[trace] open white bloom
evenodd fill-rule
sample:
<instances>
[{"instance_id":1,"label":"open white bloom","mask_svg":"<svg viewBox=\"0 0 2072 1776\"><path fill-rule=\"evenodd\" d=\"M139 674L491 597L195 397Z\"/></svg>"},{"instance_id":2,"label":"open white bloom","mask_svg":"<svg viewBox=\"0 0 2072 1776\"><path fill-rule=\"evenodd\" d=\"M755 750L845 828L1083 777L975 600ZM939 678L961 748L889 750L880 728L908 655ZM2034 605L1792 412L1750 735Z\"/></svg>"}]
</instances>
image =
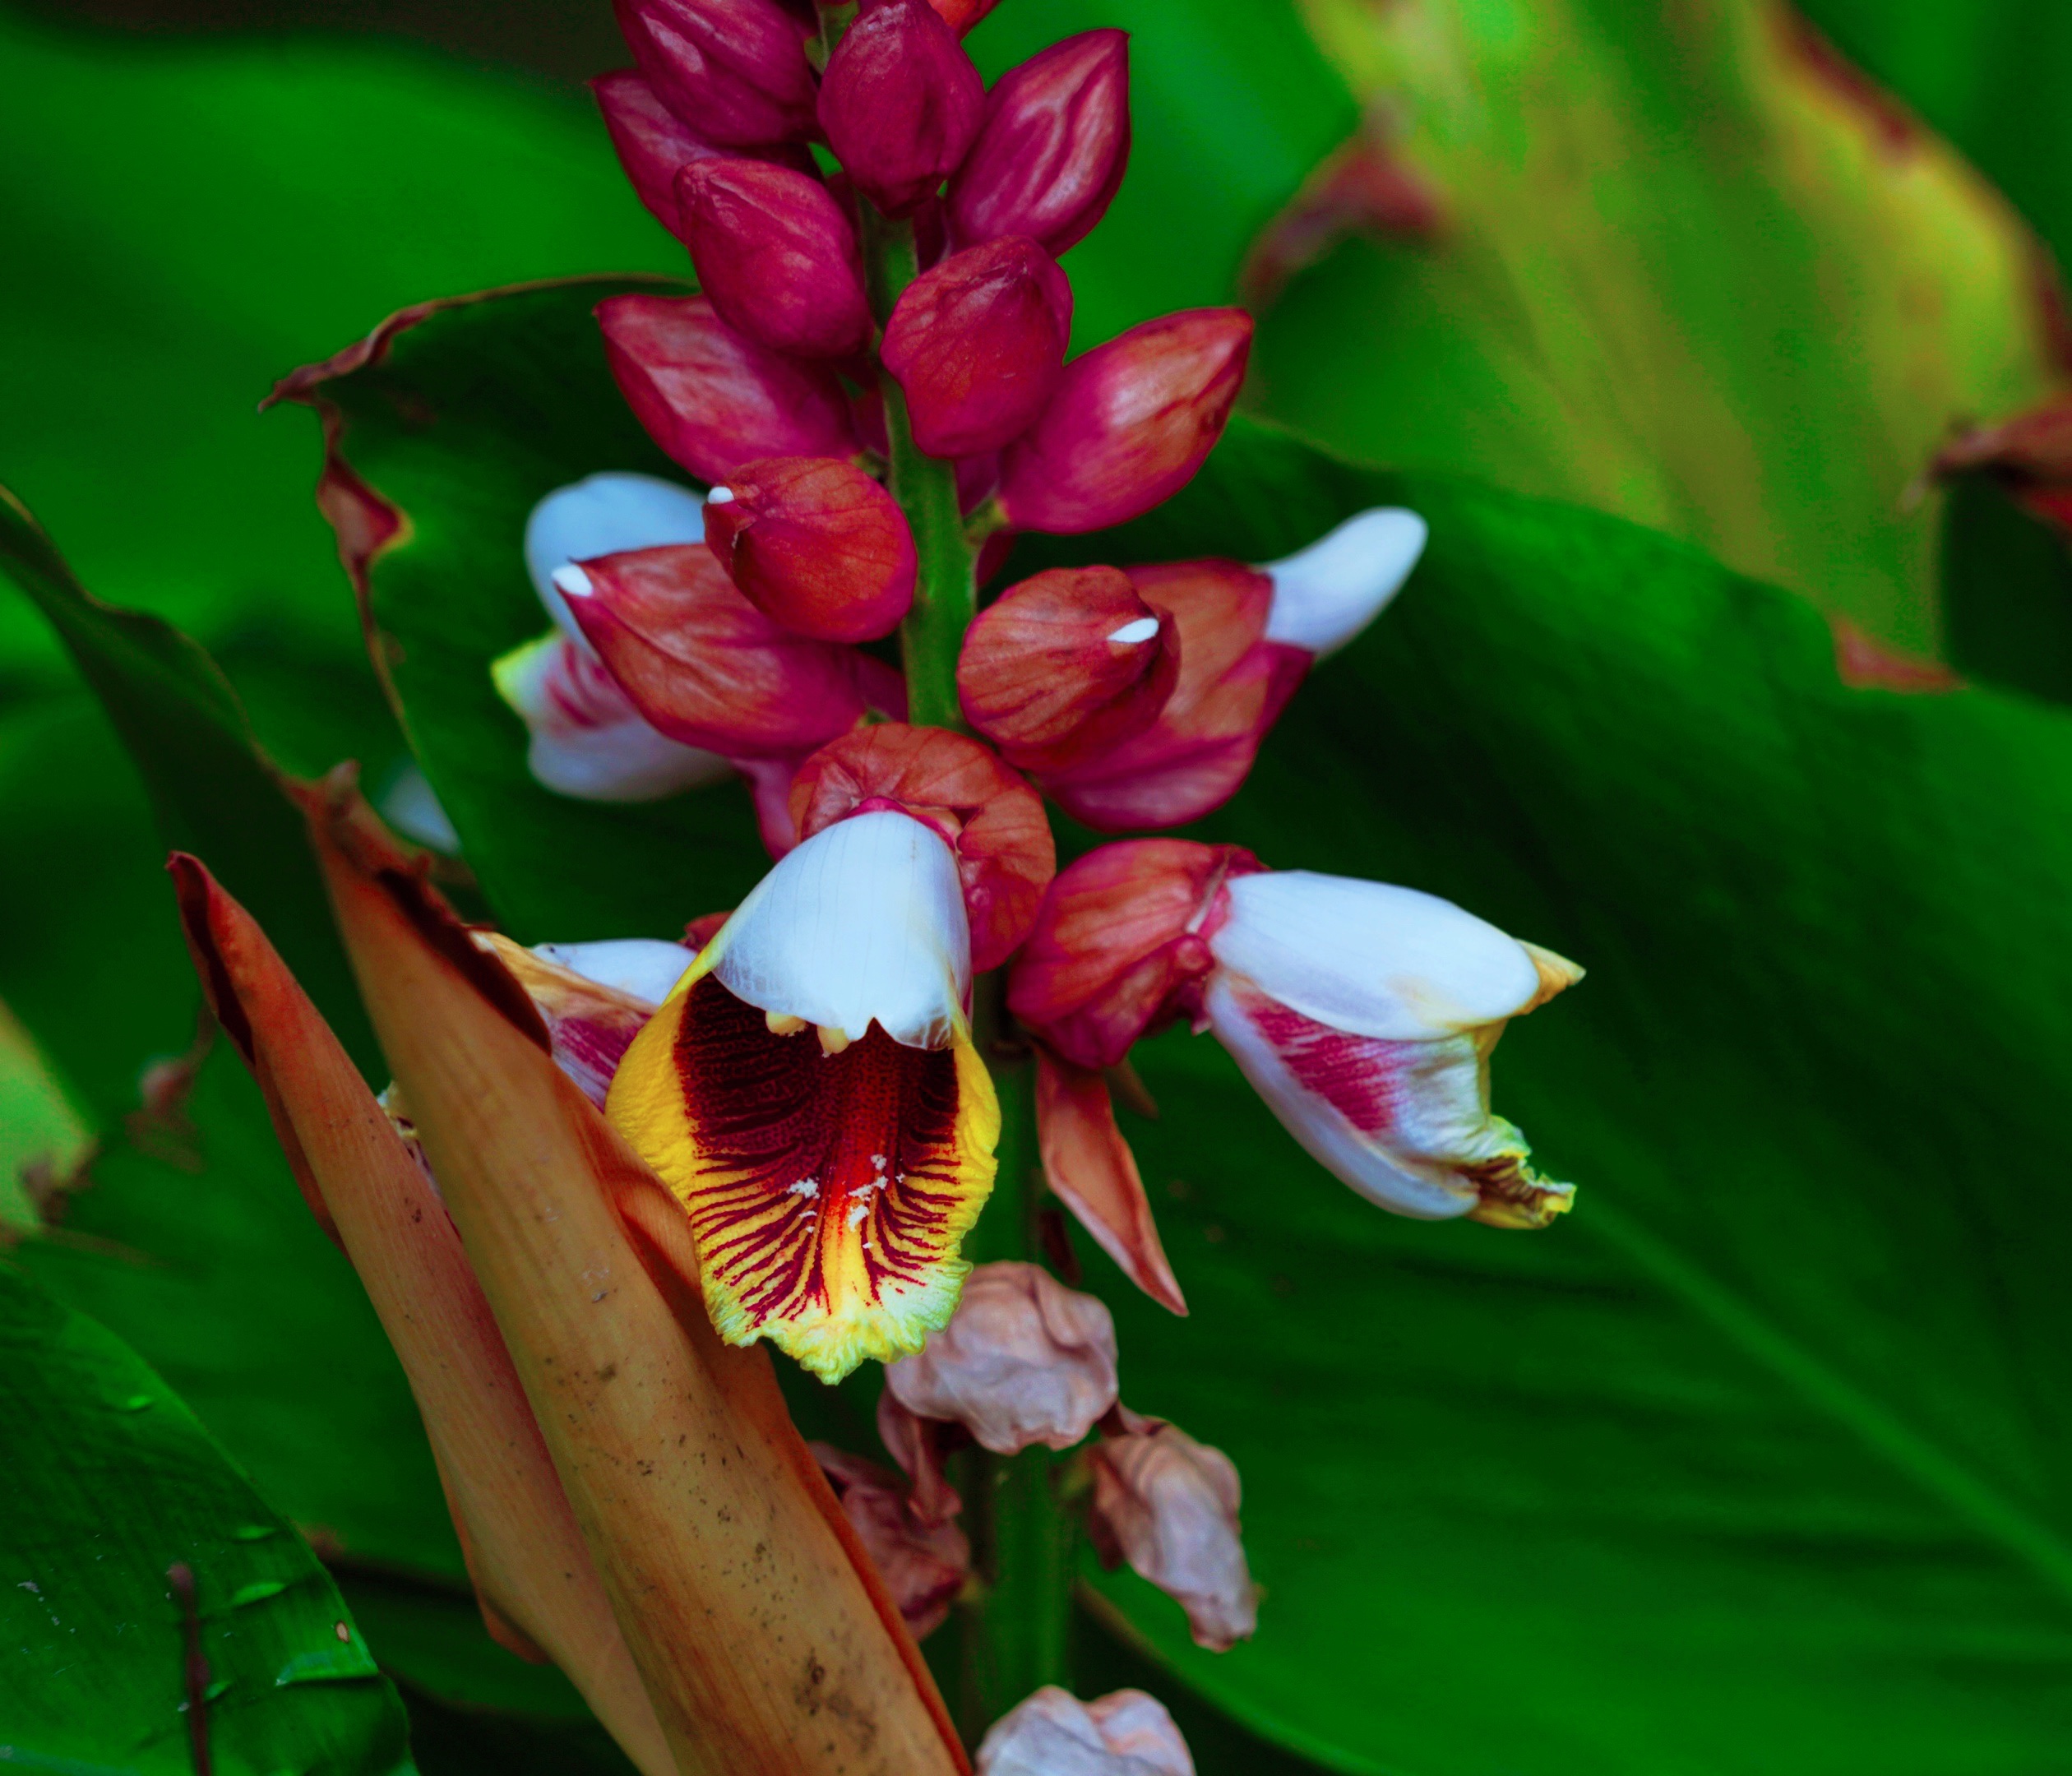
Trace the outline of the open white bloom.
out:
<instances>
[{"instance_id":1,"label":"open white bloom","mask_svg":"<svg viewBox=\"0 0 2072 1776\"><path fill-rule=\"evenodd\" d=\"M609 1089L609 1119L685 1204L701 1260L705 1302L723 1338L742 1344L767 1335L824 1379L837 1380L867 1357L890 1361L914 1351L950 1317L967 1266L957 1249L992 1186L999 1113L990 1078L969 1038L970 942L963 893L950 846L933 829L902 812L882 809L839 820L797 845L765 876L702 951L629 1049Z\"/></svg>"},{"instance_id":2,"label":"open white bloom","mask_svg":"<svg viewBox=\"0 0 2072 1776\"><path fill-rule=\"evenodd\" d=\"M725 777L731 767L715 754L667 738L645 720L580 633L553 576L572 562L638 548L703 540L702 502L687 489L643 474L598 474L548 493L534 508L527 523L524 548L529 575L556 629L495 661L491 672L499 694L525 724L530 737L528 767L542 786L571 798L609 802L652 801Z\"/></svg>"},{"instance_id":3,"label":"open white bloom","mask_svg":"<svg viewBox=\"0 0 2072 1776\"><path fill-rule=\"evenodd\" d=\"M1265 640L1297 646L1320 656L1335 651L1357 636L1393 599L1418 562L1427 539L1428 526L1419 515L1404 508L1373 508L1354 516L1300 552L1262 568L1274 583L1274 596L1265 632Z\"/></svg>"},{"instance_id":4,"label":"open white bloom","mask_svg":"<svg viewBox=\"0 0 2072 1776\"><path fill-rule=\"evenodd\" d=\"M562 943L546 942L532 946L533 954L588 981L658 1006L695 960L695 952L685 945L665 940L631 938Z\"/></svg>"},{"instance_id":5,"label":"open white bloom","mask_svg":"<svg viewBox=\"0 0 2072 1776\"><path fill-rule=\"evenodd\" d=\"M1228 916L1208 941L1216 966L1205 983L1202 1006L1209 1026L1294 1137L1326 1168L1371 1200L1408 1216L1438 1219L1470 1213L1501 1224L1536 1225L1568 1206L1569 1189L1533 1174L1519 1131L1488 1111L1487 1060L1507 1019L1528 1011L1580 977L1580 969L1435 896L1392 885L1293 871L1242 875L1226 884Z\"/></svg>"},{"instance_id":6,"label":"open white bloom","mask_svg":"<svg viewBox=\"0 0 2072 1776\"><path fill-rule=\"evenodd\" d=\"M1183 1737L1164 1706L1144 1691L1124 1689L1085 1704L1058 1686L1046 1685L990 1727L977 1753L975 1776L1195 1776L1195 1765Z\"/></svg>"}]
</instances>

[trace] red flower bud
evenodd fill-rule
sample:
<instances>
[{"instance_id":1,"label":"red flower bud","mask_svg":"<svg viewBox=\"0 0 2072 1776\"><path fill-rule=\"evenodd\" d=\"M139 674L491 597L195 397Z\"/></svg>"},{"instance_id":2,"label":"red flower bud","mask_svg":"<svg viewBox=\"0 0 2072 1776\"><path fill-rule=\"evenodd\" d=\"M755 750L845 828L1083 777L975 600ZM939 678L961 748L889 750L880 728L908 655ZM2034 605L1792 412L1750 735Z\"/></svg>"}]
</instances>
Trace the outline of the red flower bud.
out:
<instances>
[{"instance_id":1,"label":"red flower bud","mask_svg":"<svg viewBox=\"0 0 2072 1776\"><path fill-rule=\"evenodd\" d=\"M961 163L978 131L986 104L983 81L951 29L924 0L881 0L855 19L828 62L820 92L817 115L830 146L858 187L886 215L904 215L917 209Z\"/></svg>"},{"instance_id":2,"label":"red flower bud","mask_svg":"<svg viewBox=\"0 0 2072 1776\"><path fill-rule=\"evenodd\" d=\"M831 641L859 641L885 635L897 625L912 604L917 574L917 554L906 520L892 497L871 476L841 459L786 456L753 461L731 471L724 487L715 487L705 510L706 542L745 596L766 615L795 633Z\"/></svg>"},{"instance_id":3,"label":"red flower bud","mask_svg":"<svg viewBox=\"0 0 2072 1776\"><path fill-rule=\"evenodd\" d=\"M852 650L789 634L755 608L733 585L710 549L701 544L681 544L621 553L562 568L554 578L581 631L644 719L669 738L735 759L798 756L853 727L866 710Z\"/></svg>"},{"instance_id":4,"label":"red flower bud","mask_svg":"<svg viewBox=\"0 0 2072 1776\"><path fill-rule=\"evenodd\" d=\"M608 298L596 308L613 377L641 424L673 459L707 483L718 480L744 460L779 455L846 456L860 447L841 387L832 372L787 358L734 333L719 318L709 300L630 294Z\"/></svg>"},{"instance_id":5,"label":"red flower bud","mask_svg":"<svg viewBox=\"0 0 2072 1776\"><path fill-rule=\"evenodd\" d=\"M1269 576L1233 562L1209 560L1131 568L1128 576L1139 595L1173 623L1180 647L1179 673L1171 695L1149 728L1101 754L1090 754L1044 777L1044 789L1073 817L1103 832L1174 826L1204 817L1233 796L1248 775L1262 741L1315 658L1307 650L1264 638L1274 592Z\"/></svg>"},{"instance_id":6,"label":"red flower bud","mask_svg":"<svg viewBox=\"0 0 2072 1776\"><path fill-rule=\"evenodd\" d=\"M1140 324L1069 363L1056 395L1034 429L1010 446L1003 459L1000 497L1010 522L1018 529L1070 534L1106 528L1136 516L1176 493L1196 472L1222 432L1244 377L1252 331L1251 318L1239 308L1191 310Z\"/></svg>"},{"instance_id":7,"label":"red flower bud","mask_svg":"<svg viewBox=\"0 0 2072 1776\"><path fill-rule=\"evenodd\" d=\"M1061 377L1073 303L1069 282L1053 259L1027 237L1012 237L957 252L919 277L902 294L887 322L881 345L882 363L904 391L916 442L925 453L940 458L963 457L995 451L1024 432L1042 416Z\"/></svg>"},{"instance_id":8,"label":"red flower bud","mask_svg":"<svg viewBox=\"0 0 2072 1776\"><path fill-rule=\"evenodd\" d=\"M998 0L930 0L933 11L960 36L966 34L998 3Z\"/></svg>"},{"instance_id":9,"label":"red flower bud","mask_svg":"<svg viewBox=\"0 0 2072 1776\"><path fill-rule=\"evenodd\" d=\"M677 188L684 236L705 294L731 328L775 349L797 357L839 358L856 351L866 342L870 324L859 248L852 224L826 186L809 174L746 159L695 162L681 171Z\"/></svg>"},{"instance_id":10,"label":"red flower bud","mask_svg":"<svg viewBox=\"0 0 2072 1776\"><path fill-rule=\"evenodd\" d=\"M617 21L641 71L672 111L709 141L736 148L809 139L816 129L816 91L803 45L813 26L774 0L613 0Z\"/></svg>"},{"instance_id":11,"label":"red flower bud","mask_svg":"<svg viewBox=\"0 0 2072 1776\"><path fill-rule=\"evenodd\" d=\"M978 617L966 632L956 675L964 715L1017 768L1038 776L1101 755L1151 727L1171 694L1181 667L1175 624L1145 604L1126 575L1110 567L1048 570L1010 589Z\"/></svg>"},{"instance_id":12,"label":"red flower bud","mask_svg":"<svg viewBox=\"0 0 2072 1776\"><path fill-rule=\"evenodd\" d=\"M1126 33L1104 28L1064 39L1001 76L992 90L979 135L948 189L947 211L953 238L964 244L1013 234L1030 235L1057 256L1084 238L1101 220L1122 181L1130 149Z\"/></svg>"},{"instance_id":13,"label":"red flower bud","mask_svg":"<svg viewBox=\"0 0 2072 1776\"><path fill-rule=\"evenodd\" d=\"M1026 937L1056 869L1055 844L1039 795L984 745L947 730L887 721L844 733L804 762L792 785L790 807L801 842L849 815L891 807L935 829L955 855L969 923L972 965L979 973L1000 965Z\"/></svg>"},{"instance_id":14,"label":"red flower bud","mask_svg":"<svg viewBox=\"0 0 2072 1776\"><path fill-rule=\"evenodd\" d=\"M619 70L600 76L589 81L622 166L644 205L674 234L682 233L674 183L681 167L695 160L733 156L739 151L719 147L696 135L674 116L645 76L632 70ZM785 146L755 155L807 169L812 163L803 147Z\"/></svg>"}]
</instances>

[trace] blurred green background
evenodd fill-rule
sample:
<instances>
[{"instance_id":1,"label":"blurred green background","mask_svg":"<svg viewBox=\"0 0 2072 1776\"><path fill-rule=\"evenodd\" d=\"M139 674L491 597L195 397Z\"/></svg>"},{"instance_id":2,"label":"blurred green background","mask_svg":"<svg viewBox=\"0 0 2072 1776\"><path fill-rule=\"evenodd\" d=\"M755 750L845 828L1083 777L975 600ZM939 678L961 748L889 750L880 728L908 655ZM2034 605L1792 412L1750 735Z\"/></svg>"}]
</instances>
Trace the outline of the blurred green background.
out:
<instances>
[{"instance_id":1,"label":"blurred green background","mask_svg":"<svg viewBox=\"0 0 2072 1776\"><path fill-rule=\"evenodd\" d=\"M1328 445L1385 464L1458 516L1461 553L1441 565L1464 617L1416 617L1404 645L1418 672L1371 680L1391 703L1391 764L1488 699L1474 757L1452 762L1515 823L1507 851L1439 793L1391 786L1402 858L1492 913L1587 927L1607 961L1627 936L1664 971L1802 913L1819 939L1751 976L1705 976L1774 1046L1737 1098L1731 1164L1771 1166L1767 1205L1818 1260L1784 1329L1732 1317L1744 1307L1700 1275L1724 1237L1699 1218L1621 1220L1626 1179L1703 1172L1709 1131L1672 1127L1647 1073L1674 993L1637 963L1598 1043L1566 1051L1551 1021L1509 1043L1535 1133L1556 1129L1563 1083L1604 1107L1598 1155L1635 1147L1605 1185L1598 1229L1529 1259L1492 1246L1480 1272L1414 1232L1336 1219L1335 1202L1267 1235L1287 1266L1263 1281L1215 1248L1246 1209L1235 1191L1161 1203L1204 1278L1260 1312L1305 1251L1353 1253L1364 1325L1444 1324L1391 1421L1473 1452L1477 1508L1509 1526L1473 1547L1458 1518L1427 1518L1376 1583L1402 1584L1385 1616L1471 1641L1402 1719L1339 1695L1307 1734L1261 1701L1247 1653L1220 1700L1279 1748L1219 1723L1159 1659L1216 1682L1168 1631L1156 1650L1089 1631L1089 1681L1139 1681L1176 1700L1205 1771L1852 1770L1848 1709L1927 1659L1937 1674L1912 1698L1953 1732L1991 1686L2034 1681L2033 1726L2069 1658L2061 1595L2072 1583L2062 1386L2003 1342L2053 1262L1974 1263L1935 1313L1879 1273L1886 1174L1931 1177L1991 1163L2005 1128L1910 1151L1890 1130L1947 1005L1951 1048L1978 1075L2015 1089L2037 1076L2014 1162L2048 1170L2062 1060L2005 1053L1964 957L1912 971L1909 1013L1822 1021L1832 948L1920 958L1946 925L1985 941L1992 890L2033 906L2054 880L1995 798L2054 829L2072 637L2063 545L1984 483L1923 495L1922 463L1952 425L2019 406L2065 377L2052 262L2072 256L2072 12L2049 0L1811 0L1832 60L1782 7L1726 0L1011 0L970 40L989 75L1070 30L1121 23L1133 36L1137 150L1110 222L1069 259L1082 345L1161 310L1265 292L1249 397ZM241 692L261 738L294 767L316 770L349 753L378 784L404 748L366 666L357 617L312 493L316 423L298 409L257 413L275 377L428 296L587 271L684 269L620 178L580 79L625 59L604 3L102 3L0 7L0 477L43 522L87 587L201 640ZM262 1493L311 1532L378 1656L403 1680L426 1772L613 1768L567 1689L492 1649L474 1626L412 1410L354 1281L308 1223L229 1057L206 1068L187 1113L208 1153L205 1186L183 1145L194 1133L135 1121L141 1068L187 1046L197 997L159 872L164 845L135 769L49 626L27 600L0 595L0 1223L32 1214L12 1161L105 1147L75 1214L22 1263L42 1286L106 1322L150 1358ZM1617 1476L1618 1438L1682 1455L1693 1426L1716 1428L1758 1391L1733 1362L1667 1355L1692 1335L1648 1313L1637 1277L1825 1400L1909 1474L1952 1450L2013 1478L1981 1503L2044 1601L2001 1619L1967 1562L1969 1530L1880 1492L1849 1456L1772 1510L1815 1435L1788 1412L1747 1473L1693 1430L1690 1468L1717 1505L1749 1488L1746 1515L1702 1535L1706 1560L1613 1486L1580 1507L1584 1528L1518 1525L1552 1494L1569 1425L1593 1376L1630 1408L1589 1450ZM1842 1601L1860 1690L1831 1712L1778 1685L1774 1718L1804 1723L1803 1742L1678 1745L1654 1695L1576 1694L1534 1646L1487 1638L1492 1623L1556 1637L1569 1586L1643 1596L1658 1571L1717 1590L1663 1616L1690 1638L1620 1651L1608 1604L1579 1663L1599 1675L1625 1657L1714 1701L1715 1660L1814 1607L1773 1575ZM1761 796L1816 784L1806 806L1682 858L1622 849L1615 795L1673 798L1604 769L1589 747L1691 760L1694 826L1729 770L1706 750L1765 722L1806 750ZM1811 622L1705 567L1692 546L1903 650L2015 693L1936 716L1827 726ZM1308 1441L1292 1442L1355 1519L1368 1482L1328 1467L1361 1373L1304 1320L1263 1351L1209 1314L1220 1381L1300 1414ZM1478 677L1473 621L1511 609L1492 585L1556 594L1626 627L1635 682L1674 682L1678 714L1640 713L1624 737L1582 713L1616 704L1621 666L1603 634L1531 630L1603 666L1547 690L1521 632L1496 637ZM1274 534L1275 506L1320 511L1312 482L1272 453L1233 458L1233 549ZM1302 718L1299 733L1338 752L1272 783L1298 804L1372 743L1347 695ZM1584 1379L1514 1353L1477 1310L1537 1316L1603 1307L1562 1330ZM1388 166L1431 198L1436 232L1350 203L1330 173ZM1596 508L1676 539L1487 505L1475 485ZM2010 1776L2066 1767L2037 1760L2036 1737L1980 1742L1971 1767ZM1168 1057L1181 1102L1212 1113L1229 1081ZM1476 1419L1480 1386L1535 1426L1542 1455ZM1563 795L1596 839L1533 825L1526 793ZM1338 1563L1283 1524L1289 1590ZM1208 1172L1183 1126L1145 1139L1178 1174ZM1849 856L1906 874L1909 925L1872 878L1848 882ZM1864 1548L1885 1537L1921 1587L1891 1598ZM1741 1051L1680 1052L1730 1099ZM247 809L224 787L189 818L235 836ZM1849 1379L1919 1389L1889 1424ZM1975 1260L2007 1229L1966 1196L1952 1223L1979 1233ZM1648 950L1653 871L1681 900ZM1255 1496L1302 1499L1303 1476L1265 1470ZM484 562L485 603L510 592L511 563ZM1617 881L1635 912L1590 904L1594 883ZM1895 1366L1903 1327L1941 1355ZM1184 1344L1168 1339L1163 1371L1184 1394ZM1746 636L1789 634L1788 670ZM1788 841L1833 875L1774 864Z\"/></svg>"}]
</instances>

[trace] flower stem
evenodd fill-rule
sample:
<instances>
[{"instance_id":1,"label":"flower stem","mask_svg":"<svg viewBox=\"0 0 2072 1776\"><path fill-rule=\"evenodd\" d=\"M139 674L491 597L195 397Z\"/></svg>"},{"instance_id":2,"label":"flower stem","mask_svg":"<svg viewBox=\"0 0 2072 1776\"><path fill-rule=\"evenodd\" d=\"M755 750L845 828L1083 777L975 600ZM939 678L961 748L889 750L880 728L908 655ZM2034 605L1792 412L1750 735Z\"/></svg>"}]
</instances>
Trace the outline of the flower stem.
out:
<instances>
[{"instance_id":1,"label":"flower stem","mask_svg":"<svg viewBox=\"0 0 2072 1776\"><path fill-rule=\"evenodd\" d=\"M1009 1458L974 1450L964 1459L965 1523L980 1583L963 1607L959 1710L960 1728L974 1744L987 1726L1043 1684L1066 1682L1076 1537L1056 1492L1064 1459L1039 1445ZM1024 1042L1008 1032L998 976L979 983L978 1034L1001 1099L1001 1127L994 1196L967 1243L974 1262L1032 1260L1039 1252L1034 1068Z\"/></svg>"},{"instance_id":2,"label":"flower stem","mask_svg":"<svg viewBox=\"0 0 2072 1776\"><path fill-rule=\"evenodd\" d=\"M879 377L890 448L889 489L904 512L915 543L919 566L913 604L900 630L910 722L963 731L965 727L956 691L955 674L963 636L976 611L974 556L960 510L953 464L927 456L916 446L902 391L895 379L881 370ZM918 273L912 222L880 216L867 204L860 204L866 269L873 308L881 325L899 295Z\"/></svg>"}]
</instances>

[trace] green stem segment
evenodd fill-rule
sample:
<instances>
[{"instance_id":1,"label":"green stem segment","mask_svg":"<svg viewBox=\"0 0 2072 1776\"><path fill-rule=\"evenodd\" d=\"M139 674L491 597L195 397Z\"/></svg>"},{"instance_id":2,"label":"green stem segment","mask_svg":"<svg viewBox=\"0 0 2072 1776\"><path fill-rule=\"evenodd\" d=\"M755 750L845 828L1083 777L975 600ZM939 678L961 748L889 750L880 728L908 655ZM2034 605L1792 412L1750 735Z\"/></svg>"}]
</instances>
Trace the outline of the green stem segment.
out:
<instances>
[{"instance_id":1,"label":"green stem segment","mask_svg":"<svg viewBox=\"0 0 2072 1776\"><path fill-rule=\"evenodd\" d=\"M977 1450L959 1459L964 1526L972 1540L975 1582L960 1609L959 1726L974 1744L992 1723L1043 1685L1066 1681L1075 1530L1057 1496L1062 1461L1041 1445L1009 1458ZM955 670L964 633L976 612L975 547L959 507L953 464L926 456L914 444L902 390L880 371L890 457L888 486L911 527L919 561L915 599L900 632L911 722L964 731ZM1030 1260L1039 1253L1034 1062L1004 1010L1004 981L996 974L978 983L977 1038L992 1071L1001 1103L1001 1127L994 1196L965 1246L972 1261ZM869 295L881 325L918 271L912 223L884 217L858 204Z\"/></svg>"},{"instance_id":2,"label":"green stem segment","mask_svg":"<svg viewBox=\"0 0 2072 1776\"><path fill-rule=\"evenodd\" d=\"M926 456L914 444L903 393L893 377L881 371L879 378L890 446L889 488L907 519L917 549L918 571L913 604L900 631L911 722L962 731L965 726L956 691L955 671L964 635L976 613L975 557L960 509L953 464ZM901 293L918 273L912 222L881 217L863 204L863 238L871 300L881 325Z\"/></svg>"}]
</instances>

